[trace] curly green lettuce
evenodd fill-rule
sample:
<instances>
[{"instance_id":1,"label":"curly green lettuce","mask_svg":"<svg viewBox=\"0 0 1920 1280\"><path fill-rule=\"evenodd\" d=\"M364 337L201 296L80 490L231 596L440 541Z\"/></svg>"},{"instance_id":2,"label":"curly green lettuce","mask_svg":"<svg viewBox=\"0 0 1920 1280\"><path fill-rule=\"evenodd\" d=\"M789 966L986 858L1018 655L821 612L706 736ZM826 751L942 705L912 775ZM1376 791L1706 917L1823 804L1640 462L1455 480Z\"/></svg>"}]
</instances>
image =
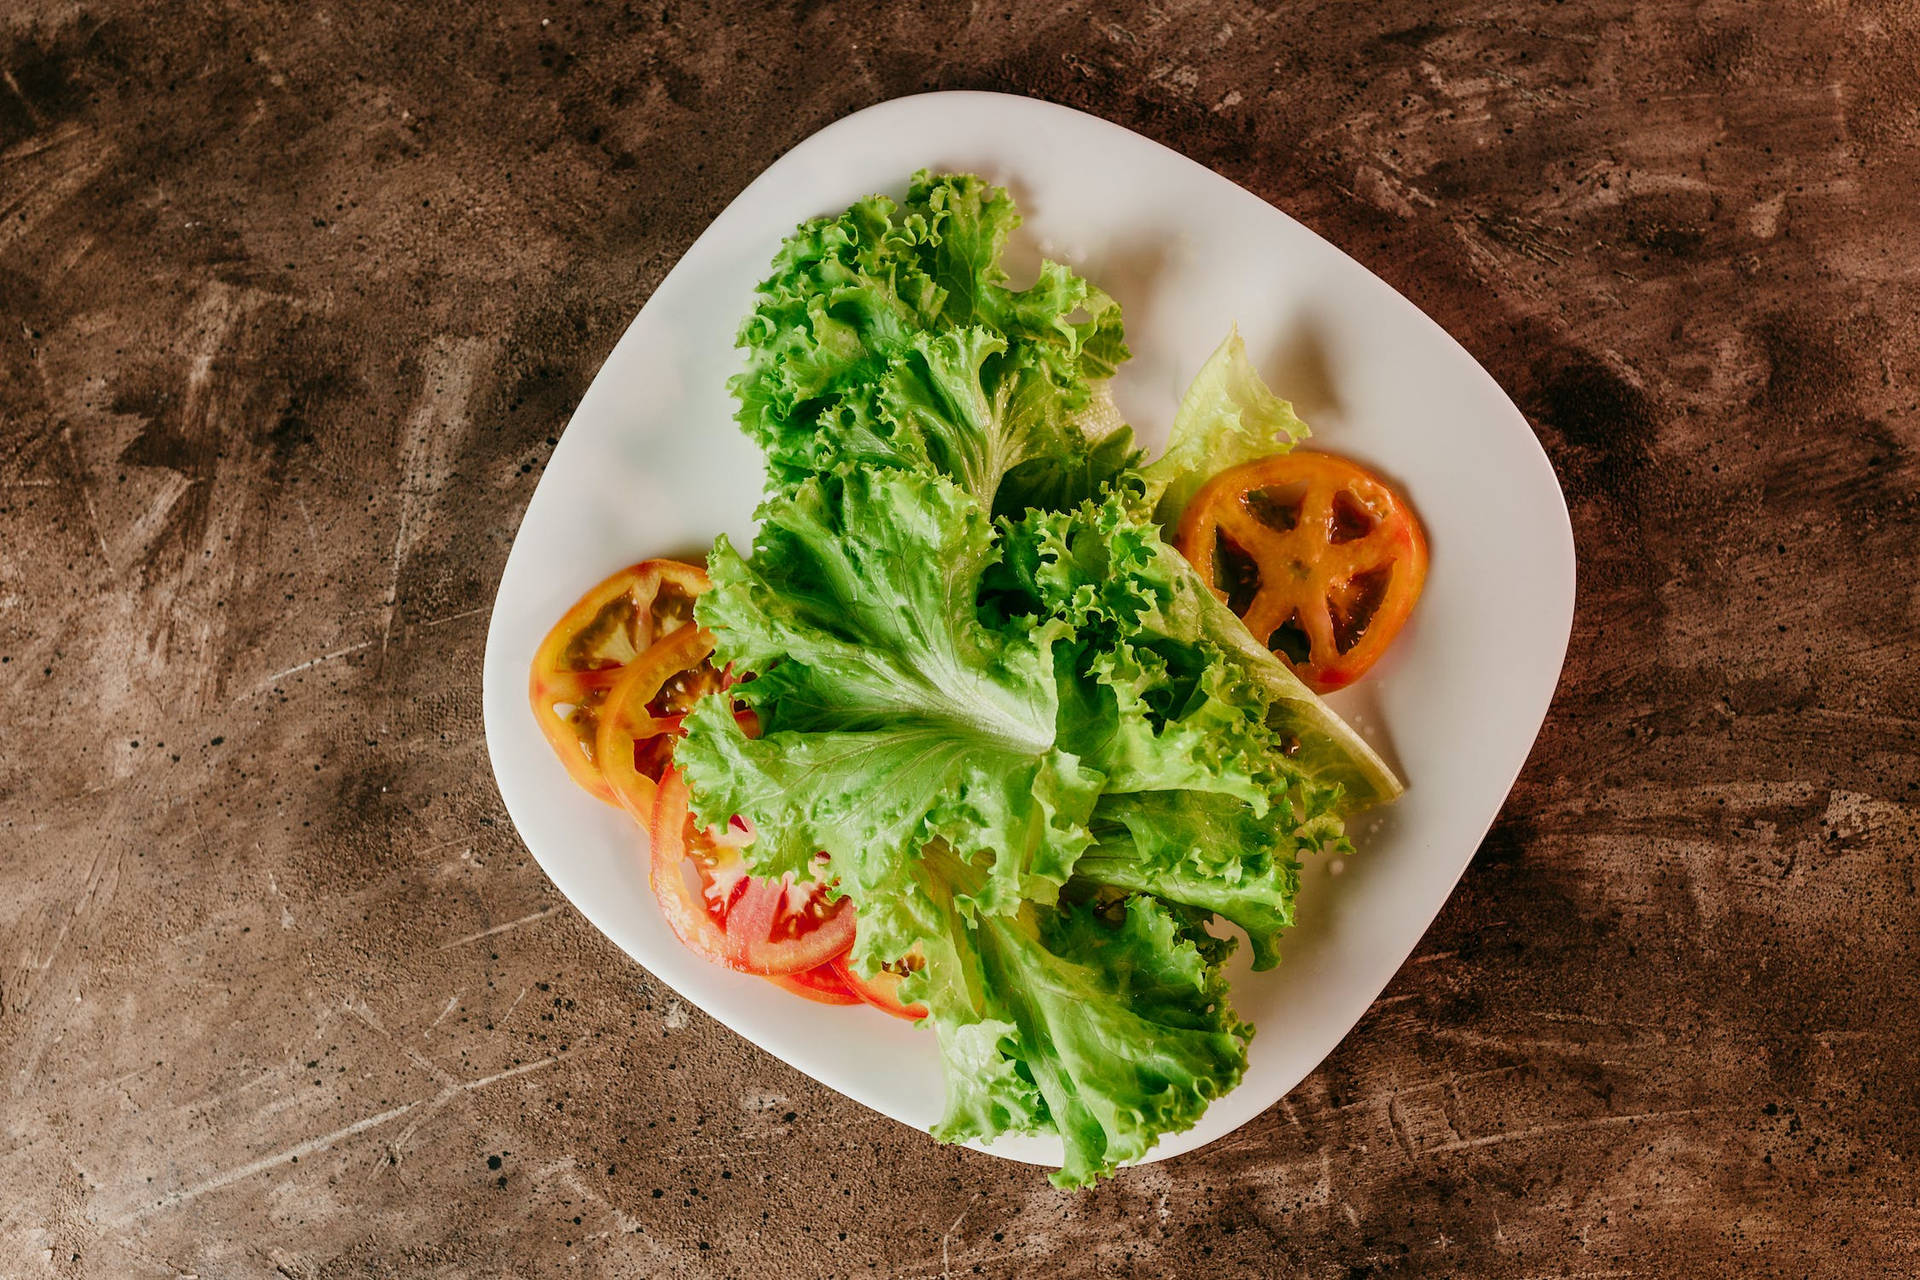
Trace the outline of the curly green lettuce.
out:
<instances>
[{"instance_id":1,"label":"curly green lettuce","mask_svg":"<svg viewBox=\"0 0 1920 1280\"><path fill-rule=\"evenodd\" d=\"M902 204L877 196L803 226L784 244L739 336L748 361L733 383L742 426L766 453L768 489L752 548L717 543L697 617L716 634L719 658L753 677L733 692L756 711L761 732L750 738L718 698L696 705L675 755L703 821L746 815L760 833L748 856L757 874L804 873L820 850L859 914L855 965L911 964L902 997L924 1004L944 1060L948 1104L935 1136L955 1142L1018 1132L1057 1132L1065 1149L1060 1185L1085 1185L1189 1126L1244 1074L1250 1029L1233 1014L1222 967L1236 941L1208 929L1221 920L1245 932L1257 968L1276 964L1306 855L1345 848L1344 816L1400 789L1380 760L1233 617L1164 539L1150 512L1184 500L1219 465L1291 445L1306 429L1254 376L1236 336L1209 362L1182 407L1167 456L1145 468L1126 428L1100 427L1104 382L1126 356L1118 305L1065 267L1047 262L1031 286L1013 289L999 260L1019 217L1008 195L974 177L919 173Z\"/></svg>"},{"instance_id":2,"label":"curly green lettuce","mask_svg":"<svg viewBox=\"0 0 1920 1280\"><path fill-rule=\"evenodd\" d=\"M1155 518L1163 527L1174 528L1192 496L1214 474L1248 461L1286 451L1311 433L1289 402L1273 394L1254 369L1236 326L1197 373L1176 413L1167 446L1160 458L1140 470Z\"/></svg>"},{"instance_id":3,"label":"curly green lettuce","mask_svg":"<svg viewBox=\"0 0 1920 1280\"><path fill-rule=\"evenodd\" d=\"M1030 462L1052 473L1086 469L1104 445L1110 467L1128 458L1115 441L1090 439L1078 426L1094 389L1127 358L1118 304L1059 263L1045 263L1031 287L1011 290L999 258L1020 217L1007 193L968 175L934 177L916 174L904 205L873 195L839 216L806 223L784 244L739 333L747 367L731 381L742 428L765 450L771 492L785 493L808 478L864 467L934 470L961 480L991 512L1001 481ZM1104 477L1095 464L1079 497Z\"/></svg>"}]
</instances>

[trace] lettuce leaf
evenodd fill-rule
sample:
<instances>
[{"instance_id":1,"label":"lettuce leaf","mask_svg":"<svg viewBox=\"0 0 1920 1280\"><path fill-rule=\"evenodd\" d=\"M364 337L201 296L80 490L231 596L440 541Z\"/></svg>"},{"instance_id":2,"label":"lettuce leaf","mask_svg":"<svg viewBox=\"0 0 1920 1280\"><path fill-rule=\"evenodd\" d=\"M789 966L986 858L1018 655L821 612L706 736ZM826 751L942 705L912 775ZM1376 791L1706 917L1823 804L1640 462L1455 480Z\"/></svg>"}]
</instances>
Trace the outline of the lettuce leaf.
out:
<instances>
[{"instance_id":1,"label":"lettuce leaf","mask_svg":"<svg viewBox=\"0 0 1920 1280\"><path fill-rule=\"evenodd\" d=\"M1264 814L1261 794L1295 789L1305 796L1305 819L1392 800L1403 788L1379 756L1243 626L1138 511L1138 481L1069 512L1031 512L1019 522L1005 522L1001 561L990 573L989 607L1000 616L1056 616L1070 623L1089 678L1062 693L1073 710L1070 746L1107 775L1110 792L1182 787L1239 796Z\"/></svg>"},{"instance_id":2,"label":"lettuce leaf","mask_svg":"<svg viewBox=\"0 0 1920 1280\"><path fill-rule=\"evenodd\" d=\"M1248 461L1287 451L1311 433L1289 402L1273 394L1252 366L1236 325L1198 372L1177 409L1166 450L1159 459L1142 469L1147 498L1160 526L1175 529L1189 500L1216 473Z\"/></svg>"},{"instance_id":3,"label":"lettuce leaf","mask_svg":"<svg viewBox=\"0 0 1920 1280\"><path fill-rule=\"evenodd\" d=\"M1076 418L1127 355L1119 309L1113 300L1059 263L1045 262L1033 286L1012 290L999 259L1007 237L1020 222L1007 194L969 175L932 176L916 173L903 206L877 195L858 202L841 216L806 222L782 247L737 340L748 351L747 367L729 383L739 404L738 421L766 452L770 493L778 495L807 479L850 468L932 468L960 480L993 507L993 491L1007 472L1026 460L1047 459L1055 470L1099 469L1100 440L1078 429Z\"/></svg>"},{"instance_id":4,"label":"lettuce leaf","mask_svg":"<svg viewBox=\"0 0 1920 1280\"><path fill-rule=\"evenodd\" d=\"M1299 888L1300 854L1341 848L1338 826L1324 815L1316 823L1290 824L1284 820L1294 816L1283 799L1279 821L1269 821L1248 805L1214 793L1166 791L1104 796L1093 821L1096 841L1075 863L1075 883L1147 895L1216 914L1243 930L1251 942L1256 970L1277 965L1279 936L1293 921L1293 900Z\"/></svg>"},{"instance_id":5,"label":"lettuce leaf","mask_svg":"<svg viewBox=\"0 0 1920 1280\"><path fill-rule=\"evenodd\" d=\"M902 472L847 476L836 494L815 480L765 508L750 563L722 540L709 560L713 589L699 601L699 620L717 633L719 659L757 675L736 694L760 715L761 736L749 739L717 698L696 705L676 754L704 822L742 813L757 825L753 867L760 875L801 874L818 850L828 851L842 888L862 906L859 956L895 961L913 945L911 865L926 841L942 837L960 858L988 858L991 872L958 900L969 912L1008 913L1024 901L1050 902L1091 837L1086 826L1104 779L1058 743L1052 650L1063 628L990 629L975 616L980 575L993 556L988 519L963 491L942 477Z\"/></svg>"},{"instance_id":6,"label":"lettuce leaf","mask_svg":"<svg viewBox=\"0 0 1920 1280\"><path fill-rule=\"evenodd\" d=\"M970 917L956 905L977 886L981 870L935 840L915 864L916 900L929 911L919 953L923 962L902 984L902 998L925 1004L941 1044L947 1099L935 1136L945 1141L987 1140L1005 1133L1053 1129L1062 1137L1067 1159L1053 1180L1060 1186L1086 1185L1119 1163L1145 1154L1161 1135L1194 1124L1210 1099L1231 1088L1245 1071L1245 1045L1252 1033L1230 1010L1221 965L1233 946L1205 932L1200 914L1141 895L1120 899L1079 898L1048 909L1026 903L1013 915Z\"/></svg>"},{"instance_id":7,"label":"lettuce leaf","mask_svg":"<svg viewBox=\"0 0 1920 1280\"><path fill-rule=\"evenodd\" d=\"M1002 479L1015 468L1030 461L1086 457L1091 447L1072 415L1077 407L1050 378L1043 360L1029 348L1010 349L1008 338L988 328L971 327L920 337L882 380L880 397L888 419L900 425L901 435L917 441L922 459L933 470L952 478L991 511Z\"/></svg>"},{"instance_id":8,"label":"lettuce leaf","mask_svg":"<svg viewBox=\"0 0 1920 1280\"><path fill-rule=\"evenodd\" d=\"M955 938L994 1013L972 1021L967 1004L941 998L930 979L909 980L902 995L929 1001L936 1031L968 1043L970 1075L958 1081L949 1073L949 1107L934 1135L948 1141L993 1137L1020 1116L1045 1115L1063 1140L1066 1161L1052 1180L1065 1187L1089 1184L1121 1163L1145 1155L1161 1135L1192 1127L1211 1099L1231 1089L1244 1074L1250 1029L1231 1010L1221 964L1231 947L1206 933L1196 918L1147 895L1110 904L1068 903L1048 912L1029 907L1014 916L989 918L960 930Z\"/></svg>"}]
</instances>

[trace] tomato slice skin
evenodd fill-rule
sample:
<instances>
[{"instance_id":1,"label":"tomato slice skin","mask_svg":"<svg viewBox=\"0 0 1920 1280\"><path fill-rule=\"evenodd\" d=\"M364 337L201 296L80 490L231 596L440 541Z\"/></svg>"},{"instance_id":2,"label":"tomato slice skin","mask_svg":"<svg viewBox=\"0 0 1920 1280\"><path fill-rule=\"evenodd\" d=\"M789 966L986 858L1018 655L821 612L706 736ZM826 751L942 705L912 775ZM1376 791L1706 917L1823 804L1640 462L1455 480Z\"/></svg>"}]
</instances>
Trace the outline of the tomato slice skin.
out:
<instances>
[{"instance_id":1,"label":"tomato slice skin","mask_svg":"<svg viewBox=\"0 0 1920 1280\"><path fill-rule=\"evenodd\" d=\"M768 975L766 980L802 998L830 1005L858 1005L864 1002L843 979L835 961L793 974L783 975Z\"/></svg>"},{"instance_id":2,"label":"tomato slice skin","mask_svg":"<svg viewBox=\"0 0 1920 1280\"><path fill-rule=\"evenodd\" d=\"M651 845L649 881L669 925L685 945L706 958L739 971L767 976L795 974L830 962L850 948L856 924L850 899L829 900L826 886L750 876L738 848L751 834L732 827L720 834L700 829L689 811L686 785L678 771L669 765L660 780L650 826ZM699 888L687 883L689 863Z\"/></svg>"},{"instance_id":3,"label":"tomato slice skin","mask_svg":"<svg viewBox=\"0 0 1920 1280\"><path fill-rule=\"evenodd\" d=\"M696 833L686 806L685 787L671 767L664 773L649 825L649 884L670 928L685 946L714 963L727 964L727 940L722 921L709 907L703 895L689 888L683 868L689 857L717 858L717 853L705 833Z\"/></svg>"},{"instance_id":4,"label":"tomato slice skin","mask_svg":"<svg viewBox=\"0 0 1920 1280\"><path fill-rule=\"evenodd\" d=\"M613 574L580 598L551 629L536 652L529 676L529 698L536 721L574 782L598 798L615 805L620 800L597 764L597 741L602 708L628 666L658 642L692 626L692 603L711 586L703 568L671 560L645 560Z\"/></svg>"},{"instance_id":5,"label":"tomato slice skin","mask_svg":"<svg viewBox=\"0 0 1920 1280\"><path fill-rule=\"evenodd\" d=\"M1219 585L1223 565L1215 563L1223 539L1258 570L1259 588L1237 610L1256 639L1269 646L1315 693L1328 693L1353 683L1380 658L1410 616L1424 584L1429 556L1424 531L1405 499L1383 480L1356 462L1324 452L1298 451L1255 460L1219 473L1197 492L1183 513L1175 544L1224 603L1230 597ZM1304 655L1292 656L1281 648L1281 631L1298 627L1291 639L1304 642Z\"/></svg>"},{"instance_id":6,"label":"tomato slice skin","mask_svg":"<svg viewBox=\"0 0 1920 1280\"><path fill-rule=\"evenodd\" d=\"M872 978L863 977L853 966L848 955L842 955L832 963L845 986L861 1001L898 1018L914 1021L927 1017L929 1012L924 1005L907 1005L899 999L898 990L904 976L885 968Z\"/></svg>"}]
</instances>

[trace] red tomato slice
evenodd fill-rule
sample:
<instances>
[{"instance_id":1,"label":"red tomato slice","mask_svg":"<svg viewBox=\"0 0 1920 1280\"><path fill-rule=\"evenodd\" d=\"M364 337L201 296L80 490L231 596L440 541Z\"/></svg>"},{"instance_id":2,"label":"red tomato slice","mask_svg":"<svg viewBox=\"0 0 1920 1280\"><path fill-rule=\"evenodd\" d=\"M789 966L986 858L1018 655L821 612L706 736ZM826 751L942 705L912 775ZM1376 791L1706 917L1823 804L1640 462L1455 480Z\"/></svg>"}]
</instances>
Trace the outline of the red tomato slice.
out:
<instances>
[{"instance_id":1,"label":"red tomato slice","mask_svg":"<svg viewBox=\"0 0 1920 1280\"><path fill-rule=\"evenodd\" d=\"M661 777L650 826L652 848L649 881L674 934L698 954L737 970L762 975L791 975L829 962L851 946L856 924L851 900L830 901L825 884L795 881L789 876L776 881L750 875L738 848L752 839L744 823L737 820L723 834L698 828L689 810L686 785L670 764Z\"/></svg>"},{"instance_id":2,"label":"red tomato slice","mask_svg":"<svg viewBox=\"0 0 1920 1280\"><path fill-rule=\"evenodd\" d=\"M803 998L826 1004L839 1005L857 1005L862 1003L861 998L853 992L842 978L835 962L789 975L768 975L766 980Z\"/></svg>"},{"instance_id":3,"label":"red tomato slice","mask_svg":"<svg viewBox=\"0 0 1920 1280\"><path fill-rule=\"evenodd\" d=\"M842 955L833 962L834 968L848 989L862 1001L898 1018L916 1020L927 1017L929 1012L924 1005L906 1005L899 999L898 992L905 975L889 969L883 969L872 978L863 977L852 965L848 956Z\"/></svg>"}]
</instances>

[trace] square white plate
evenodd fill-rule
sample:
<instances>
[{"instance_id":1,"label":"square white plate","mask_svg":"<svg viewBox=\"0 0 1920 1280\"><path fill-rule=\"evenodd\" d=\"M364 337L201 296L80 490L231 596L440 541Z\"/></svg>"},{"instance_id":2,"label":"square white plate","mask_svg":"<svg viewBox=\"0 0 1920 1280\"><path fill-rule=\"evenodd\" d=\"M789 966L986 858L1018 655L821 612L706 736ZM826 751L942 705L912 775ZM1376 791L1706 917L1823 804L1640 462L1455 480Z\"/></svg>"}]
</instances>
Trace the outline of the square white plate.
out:
<instances>
[{"instance_id":1,"label":"square white plate","mask_svg":"<svg viewBox=\"0 0 1920 1280\"><path fill-rule=\"evenodd\" d=\"M484 724L498 787L521 836L552 880L598 929L684 997L762 1048L859 1102L924 1131L939 1117L943 1095L933 1036L868 1009L817 1006L699 959L676 942L651 898L643 871L644 839L628 819L578 790L548 748L526 704L527 667L544 632L583 591L626 563L656 555L700 556L720 531L746 544L761 483L759 455L734 425L725 381L741 364L732 339L779 242L798 223L877 191L900 197L914 169L974 171L1011 188L1027 221L1009 258L1017 283L1029 277L1042 254L1064 259L1122 302L1133 359L1115 380L1115 400L1146 446L1158 451L1184 386L1235 321L1269 384L1296 403L1322 447L1359 458L1402 484L1427 527L1433 559L1423 598L1406 633L1367 680L1332 700L1398 768L1409 789L1398 803L1352 824L1358 857L1309 866L1281 966L1253 975L1241 957L1233 982L1236 1007L1258 1028L1245 1081L1188 1132L1166 1138L1148 1159L1164 1159L1224 1136L1275 1103L1331 1050L1382 990L1439 910L1502 805L1547 712L1571 630L1575 562L1569 517L1552 469L1523 417L1477 362L1419 310L1343 253L1245 190L1174 152L1116 125L1056 105L992 93L940 93L885 102L823 129L773 164L712 223L644 305L584 397L535 492L506 565L491 620L484 670ZM1058 1164L1060 1144L1052 1138L1003 1140L989 1149L1014 1158Z\"/></svg>"}]
</instances>

